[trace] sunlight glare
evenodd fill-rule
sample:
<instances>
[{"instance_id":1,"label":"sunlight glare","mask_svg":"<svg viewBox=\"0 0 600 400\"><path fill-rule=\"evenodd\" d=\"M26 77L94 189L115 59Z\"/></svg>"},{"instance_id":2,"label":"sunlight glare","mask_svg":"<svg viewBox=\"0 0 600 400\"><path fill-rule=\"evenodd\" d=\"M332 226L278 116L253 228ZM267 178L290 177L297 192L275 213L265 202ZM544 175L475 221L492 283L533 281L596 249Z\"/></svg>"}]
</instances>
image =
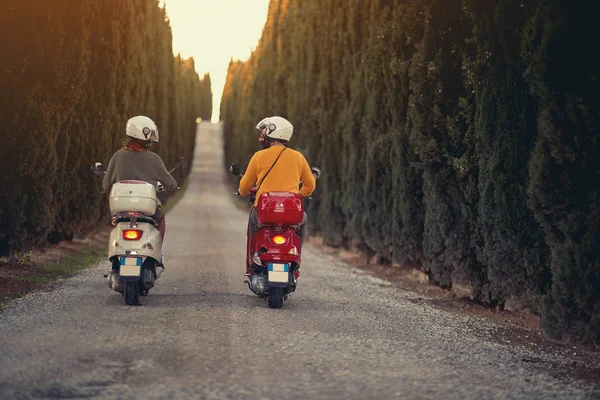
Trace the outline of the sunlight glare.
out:
<instances>
[{"instance_id":1,"label":"sunlight glare","mask_svg":"<svg viewBox=\"0 0 600 400\"><path fill-rule=\"evenodd\" d=\"M202 77L206 72L210 72L213 95L213 111L211 119L213 123L218 122L221 97L225 81L230 58L244 60L248 59L253 48L258 44L267 15L269 0L162 0L166 5L167 13L169 17L173 33L173 50L175 54L180 53L184 57L194 56L197 73Z\"/></svg>"}]
</instances>

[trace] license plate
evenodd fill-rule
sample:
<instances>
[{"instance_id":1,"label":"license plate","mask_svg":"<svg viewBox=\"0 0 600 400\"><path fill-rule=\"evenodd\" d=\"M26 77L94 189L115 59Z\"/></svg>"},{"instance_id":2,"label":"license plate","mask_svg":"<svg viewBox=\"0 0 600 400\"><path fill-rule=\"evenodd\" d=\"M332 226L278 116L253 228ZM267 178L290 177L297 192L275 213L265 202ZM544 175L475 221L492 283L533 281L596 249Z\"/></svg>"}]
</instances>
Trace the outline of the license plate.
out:
<instances>
[{"instance_id":1,"label":"license plate","mask_svg":"<svg viewBox=\"0 0 600 400\"><path fill-rule=\"evenodd\" d=\"M278 283L289 283L289 264L269 263L268 266L268 281Z\"/></svg>"},{"instance_id":2,"label":"license plate","mask_svg":"<svg viewBox=\"0 0 600 400\"><path fill-rule=\"evenodd\" d=\"M142 257L121 257L120 262L120 277L139 277L141 272Z\"/></svg>"}]
</instances>

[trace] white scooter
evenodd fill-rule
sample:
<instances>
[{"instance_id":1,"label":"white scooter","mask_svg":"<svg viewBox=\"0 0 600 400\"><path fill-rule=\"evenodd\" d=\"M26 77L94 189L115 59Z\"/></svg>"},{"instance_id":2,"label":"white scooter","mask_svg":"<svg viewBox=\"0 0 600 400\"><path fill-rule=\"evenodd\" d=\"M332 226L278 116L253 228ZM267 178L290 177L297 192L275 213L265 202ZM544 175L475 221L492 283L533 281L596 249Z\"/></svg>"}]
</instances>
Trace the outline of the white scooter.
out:
<instances>
[{"instance_id":1,"label":"white scooter","mask_svg":"<svg viewBox=\"0 0 600 400\"><path fill-rule=\"evenodd\" d=\"M146 296L164 270L162 250L162 238L157 228L157 222L153 219L158 203L157 191L164 191L164 187L157 181L157 187L144 181L132 180L125 180L113 184L110 192L109 201L112 223L115 227L111 232L108 245L108 259L112 264L111 272L105 276L108 280L108 286L122 294L127 305L140 305L140 296ZM92 169L96 175L105 175L104 165L97 162ZM170 172L183 169L188 163L181 157Z\"/></svg>"}]
</instances>

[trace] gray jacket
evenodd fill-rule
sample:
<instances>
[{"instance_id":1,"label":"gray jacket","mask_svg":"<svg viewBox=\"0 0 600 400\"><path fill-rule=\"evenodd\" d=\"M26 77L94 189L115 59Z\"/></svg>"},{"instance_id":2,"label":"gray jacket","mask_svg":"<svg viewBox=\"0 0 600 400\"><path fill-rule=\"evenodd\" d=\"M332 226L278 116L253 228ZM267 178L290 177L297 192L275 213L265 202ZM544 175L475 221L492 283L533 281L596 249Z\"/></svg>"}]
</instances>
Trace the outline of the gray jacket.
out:
<instances>
[{"instance_id":1,"label":"gray jacket","mask_svg":"<svg viewBox=\"0 0 600 400\"><path fill-rule=\"evenodd\" d=\"M122 180L139 180L148 182L156 186L159 180L167 191L172 191L177 189L177 182L168 171L160 157L155 153L148 151L131 151L121 149L114 154L110 161L104 178L103 185L105 191L109 193L113 184Z\"/></svg>"}]
</instances>

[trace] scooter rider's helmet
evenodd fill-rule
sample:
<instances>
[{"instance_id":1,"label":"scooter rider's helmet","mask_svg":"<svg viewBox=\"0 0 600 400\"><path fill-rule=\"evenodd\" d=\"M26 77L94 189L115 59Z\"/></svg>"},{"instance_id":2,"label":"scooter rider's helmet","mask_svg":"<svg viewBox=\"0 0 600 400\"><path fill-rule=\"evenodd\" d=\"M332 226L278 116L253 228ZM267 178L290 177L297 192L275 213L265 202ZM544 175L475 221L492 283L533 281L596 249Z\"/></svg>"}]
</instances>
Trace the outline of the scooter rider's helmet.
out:
<instances>
[{"instance_id":1,"label":"scooter rider's helmet","mask_svg":"<svg viewBox=\"0 0 600 400\"><path fill-rule=\"evenodd\" d=\"M293 125L286 119L282 117L278 116L273 116L262 119L256 126L256 129L267 138L284 142L288 142L291 138L293 134Z\"/></svg>"},{"instance_id":2,"label":"scooter rider's helmet","mask_svg":"<svg viewBox=\"0 0 600 400\"><path fill-rule=\"evenodd\" d=\"M138 140L143 143L148 148L152 142L159 142L159 134L157 126L152 119L145 116L136 116L131 118L127 121L126 128L126 135L130 137Z\"/></svg>"}]
</instances>

